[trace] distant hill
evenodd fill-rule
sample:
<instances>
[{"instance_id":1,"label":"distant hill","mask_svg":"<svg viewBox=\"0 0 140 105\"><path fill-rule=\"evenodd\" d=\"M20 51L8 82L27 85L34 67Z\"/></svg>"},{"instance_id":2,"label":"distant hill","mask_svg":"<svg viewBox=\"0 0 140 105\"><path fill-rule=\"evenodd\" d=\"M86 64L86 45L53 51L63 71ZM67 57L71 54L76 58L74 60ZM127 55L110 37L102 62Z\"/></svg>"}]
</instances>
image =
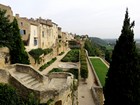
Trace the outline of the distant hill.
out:
<instances>
[{"instance_id":1,"label":"distant hill","mask_svg":"<svg viewBox=\"0 0 140 105\"><path fill-rule=\"evenodd\" d=\"M107 46L108 44L108 42L104 40L97 37L90 37L90 40L95 43L102 46Z\"/></svg>"}]
</instances>

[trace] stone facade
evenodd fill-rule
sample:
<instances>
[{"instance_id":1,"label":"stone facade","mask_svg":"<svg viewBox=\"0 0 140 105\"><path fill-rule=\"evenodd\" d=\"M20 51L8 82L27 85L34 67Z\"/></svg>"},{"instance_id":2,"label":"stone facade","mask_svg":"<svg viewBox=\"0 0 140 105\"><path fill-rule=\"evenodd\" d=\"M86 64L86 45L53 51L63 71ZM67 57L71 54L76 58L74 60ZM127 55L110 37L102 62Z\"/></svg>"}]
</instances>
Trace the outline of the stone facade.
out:
<instances>
[{"instance_id":1,"label":"stone facade","mask_svg":"<svg viewBox=\"0 0 140 105\"><path fill-rule=\"evenodd\" d=\"M6 16L8 16L10 21L12 21L14 17L13 16L13 11L12 11L10 6L6 6L2 4L0 4L0 9L2 10L6 10Z\"/></svg>"},{"instance_id":2,"label":"stone facade","mask_svg":"<svg viewBox=\"0 0 140 105\"><path fill-rule=\"evenodd\" d=\"M20 31L21 37L23 41L25 46L29 46L30 34L30 24L27 18L23 17L20 17L19 14L16 14L16 18L18 22L18 24Z\"/></svg>"}]
</instances>

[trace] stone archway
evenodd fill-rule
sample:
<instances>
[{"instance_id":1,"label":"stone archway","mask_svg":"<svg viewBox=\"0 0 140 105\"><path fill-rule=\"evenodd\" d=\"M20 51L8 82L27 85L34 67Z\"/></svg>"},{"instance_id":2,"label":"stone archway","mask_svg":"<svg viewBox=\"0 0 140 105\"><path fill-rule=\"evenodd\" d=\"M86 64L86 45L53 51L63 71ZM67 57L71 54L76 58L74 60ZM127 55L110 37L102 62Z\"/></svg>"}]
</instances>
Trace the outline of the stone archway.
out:
<instances>
[{"instance_id":1,"label":"stone archway","mask_svg":"<svg viewBox=\"0 0 140 105\"><path fill-rule=\"evenodd\" d=\"M60 100L56 102L55 105L62 105L62 101Z\"/></svg>"}]
</instances>

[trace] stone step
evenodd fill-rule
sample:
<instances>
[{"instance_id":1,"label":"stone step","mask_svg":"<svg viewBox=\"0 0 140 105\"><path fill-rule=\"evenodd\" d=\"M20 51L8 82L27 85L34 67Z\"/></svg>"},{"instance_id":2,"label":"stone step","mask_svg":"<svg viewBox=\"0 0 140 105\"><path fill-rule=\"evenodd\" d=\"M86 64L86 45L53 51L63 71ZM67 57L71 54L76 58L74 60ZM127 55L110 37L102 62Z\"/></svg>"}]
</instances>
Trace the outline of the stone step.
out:
<instances>
[{"instance_id":1,"label":"stone step","mask_svg":"<svg viewBox=\"0 0 140 105\"><path fill-rule=\"evenodd\" d=\"M21 79L26 77L30 75L29 74L17 72L14 72L14 74L15 74L17 78Z\"/></svg>"},{"instance_id":2,"label":"stone step","mask_svg":"<svg viewBox=\"0 0 140 105\"><path fill-rule=\"evenodd\" d=\"M43 84L42 83L38 83L33 85L33 89L40 89Z\"/></svg>"},{"instance_id":3,"label":"stone step","mask_svg":"<svg viewBox=\"0 0 140 105\"><path fill-rule=\"evenodd\" d=\"M24 75L19 79L23 80L27 78L32 77L28 74L26 74L24 73L25 74L22 73L19 75Z\"/></svg>"},{"instance_id":4,"label":"stone step","mask_svg":"<svg viewBox=\"0 0 140 105\"><path fill-rule=\"evenodd\" d=\"M29 85L31 86L29 87L32 87L33 89L34 85L39 84L39 81L35 80L36 81L32 81Z\"/></svg>"},{"instance_id":5,"label":"stone step","mask_svg":"<svg viewBox=\"0 0 140 105\"><path fill-rule=\"evenodd\" d=\"M32 77L32 78L29 79L25 81L25 84L32 85L30 84L34 83L34 81L38 81L36 79Z\"/></svg>"},{"instance_id":6,"label":"stone step","mask_svg":"<svg viewBox=\"0 0 140 105\"><path fill-rule=\"evenodd\" d=\"M26 82L26 81L30 81L33 77L29 75L30 76L27 76L21 79L21 81Z\"/></svg>"}]
</instances>

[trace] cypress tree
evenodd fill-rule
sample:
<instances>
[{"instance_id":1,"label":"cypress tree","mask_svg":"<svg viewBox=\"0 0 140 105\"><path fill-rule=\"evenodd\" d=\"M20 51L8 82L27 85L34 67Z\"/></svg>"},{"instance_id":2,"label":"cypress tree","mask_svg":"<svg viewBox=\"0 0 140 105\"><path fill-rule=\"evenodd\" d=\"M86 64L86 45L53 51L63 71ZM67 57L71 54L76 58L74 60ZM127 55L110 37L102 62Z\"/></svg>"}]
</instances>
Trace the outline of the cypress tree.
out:
<instances>
[{"instance_id":1,"label":"cypress tree","mask_svg":"<svg viewBox=\"0 0 140 105\"><path fill-rule=\"evenodd\" d=\"M116 42L115 48L114 48L112 56L112 61L111 61L109 70L107 74L106 81L104 88L104 92L105 100L104 105L140 105L140 72L139 65L138 54L136 50L136 45L135 45L133 29L134 25L134 20L131 24L130 22L130 19L128 14L128 10L127 8L124 21L120 37L119 38Z\"/></svg>"},{"instance_id":2,"label":"cypress tree","mask_svg":"<svg viewBox=\"0 0 140 105\"><path fill-rule=\"evenodd\" d=\"M11 45L10 54L11 58L11 62L12 64L17 63L25 64L29 64L29 59L26 51L25 50L23 42L20 35L18 24L16 19L15 17L12 23L11 22L12 26L13 38L13 44Z\"/></svg>"},{"instance_id":3,"label":"cypress tree","mask_svg":"<svg viewBox=\"0 0 140 105\"><path fill-rule=\"evenodd\" d=\"M10 46L10 42L12 42L12 30L11 25L8 18L5 14L6 14L6 10L1 10L0 8L0 46L5 46L9 48Z\"/></svg>"}]
</instances>

